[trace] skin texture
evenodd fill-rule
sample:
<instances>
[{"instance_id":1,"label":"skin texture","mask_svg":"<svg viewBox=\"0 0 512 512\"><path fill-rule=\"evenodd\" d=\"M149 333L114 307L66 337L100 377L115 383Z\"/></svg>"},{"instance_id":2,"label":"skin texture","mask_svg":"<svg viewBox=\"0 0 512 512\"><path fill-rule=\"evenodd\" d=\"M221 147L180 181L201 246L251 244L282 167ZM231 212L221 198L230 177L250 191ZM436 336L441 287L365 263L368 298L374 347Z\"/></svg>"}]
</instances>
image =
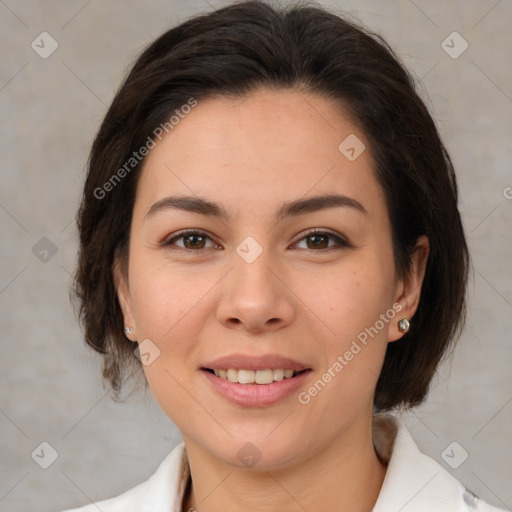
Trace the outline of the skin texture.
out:
<instances>
[{"instance_id":1,"label":"skin texture","mask_svg":"<svg viewBox=\"0 0 512 512\"><path fill-rule=\"evenodd\" d=\"M371 431L373 395L388 343L403 337L397 322L405 316L414 322L428 253L428 239L420 237L410 275L403 280L396 279L391 242L391 230L383 193L375 177L369 150L350 162L337 147L351 133L370 147L366 137L331 100L291 90L270 91L263 88L239 100L217 97L202 101L148 154L138 186L131 229L128 277L116 265L114 271L125 324L133 327L132 340L150 339L160 350L160 356L143 370L158 404L183 433L193 482L183 501L184 511L193 506L197 511L272 510L336 510L341 502L347 511L371 511L387 470L374 451ZM304 362L313 369L301 391L307 390L350 346L360 332L373 325L394 303L404 308L307 404L299 403L296 394L265 408L250 408L232 404L218 394L199 368L216 357L237 353L256 355L275 353ZM274 215L283 202L326 193L340 193L358 200L367 211L366 215L350 207L335 207L277 221ZM231 216L226 220L174 209L143 219L153 203L173 194L197 196L222 204ZM253 237L264 250L256 260L248 264L235 250L247 236ZM162 246L175 232L190 228L205 230L211 237L198 244L189 238L176 239L173 246ZM303 233L310 228L329 230L348 240L350 246L337 245L335 238L320 238L320 249ZM262 453L257 464L248 469L236 454L249 441Z\"/></svg>"}]
</instances>

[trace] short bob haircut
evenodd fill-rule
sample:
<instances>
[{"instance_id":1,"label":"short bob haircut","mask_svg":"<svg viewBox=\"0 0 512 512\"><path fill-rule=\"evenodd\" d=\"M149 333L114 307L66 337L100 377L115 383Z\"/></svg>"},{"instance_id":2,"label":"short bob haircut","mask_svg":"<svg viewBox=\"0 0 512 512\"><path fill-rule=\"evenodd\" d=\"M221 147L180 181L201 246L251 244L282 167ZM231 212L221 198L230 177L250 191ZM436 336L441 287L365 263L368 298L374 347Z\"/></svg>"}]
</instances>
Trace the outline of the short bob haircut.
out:
<instances>
[{"instance_id":1,"label":"short bob haircut","mask_svg":"<svg viewBox=\"0 0 512 512\"><path fill-rule=\"evenodd\" d=\"M396 407L411 408L423 403L438 365L459 337L466 319L466 289L470 259L458 207L458 191L453 165L424 102L418 95L413 78L383 38L321 7L304 3L277 8L260 1L239 2L189 19L157 38L141 53L119 89L92 144L81 205L75 216L79 232L78 262L70 295L72 302L78 301L80 325L85 328L85 343L103 355L103 376L116 400L125 381L140 373L142 366L134 351L136 344L125 337L122 313L117 296L113 274L114 256L119 253L123 274L127 276L130 228L138 178L144 161L138 148L152 147L156 127L170 127L169 119L185 105L215 97L242 98L258 88L295 90L334 100L368 138L376 178L384 191L391 225L395 271L400 278L408 274L414 244L422 233L429 237L430 249L418 308L408 331L400 340L389 343L374 395L374 411L383 412Z\"/></svg>"}]
</instances>

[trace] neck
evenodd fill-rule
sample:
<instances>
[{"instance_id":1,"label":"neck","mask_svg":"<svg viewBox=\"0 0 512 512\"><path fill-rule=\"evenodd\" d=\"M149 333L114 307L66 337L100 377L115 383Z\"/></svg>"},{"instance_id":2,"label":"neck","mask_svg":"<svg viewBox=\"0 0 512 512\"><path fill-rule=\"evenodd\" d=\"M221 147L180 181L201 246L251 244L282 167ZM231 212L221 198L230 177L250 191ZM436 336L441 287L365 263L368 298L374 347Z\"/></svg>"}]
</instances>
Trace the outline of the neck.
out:
<instances>
[{"instance_id":1,"label":"neck","mask_svg":"<svg viewBox=\"0 0 512 512\"><path fill-rule=\"evenodd\" d=\"M386 467L377 456L373 445L371 420L354 426L311 456L284 469L267 471L258 471L235 467L205 453L201 447L185 438L192 484L188 486L183 499L183 511L212 512L228 512L242 510L256 510L264 512L294 512L301 509L311 512L339 509L341 502L344 509L354 512L370 512L374 507L386 473Z\"/></svg>"}]
</instances>

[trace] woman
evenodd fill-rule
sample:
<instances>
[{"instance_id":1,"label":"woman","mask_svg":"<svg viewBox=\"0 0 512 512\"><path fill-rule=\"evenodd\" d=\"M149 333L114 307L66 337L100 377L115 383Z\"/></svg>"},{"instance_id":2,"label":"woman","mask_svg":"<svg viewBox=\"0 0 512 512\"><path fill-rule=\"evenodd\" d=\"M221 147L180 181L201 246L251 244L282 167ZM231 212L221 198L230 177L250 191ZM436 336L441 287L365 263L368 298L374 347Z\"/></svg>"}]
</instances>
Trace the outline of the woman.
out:
<instances>
[{"instance_id":1,"label":"woman","mask_svg":"<svg viewBox=\"0 0 512 512\"><path fill-rule=\"evenodd\" d=\"M110 106L92 148L82 204L77 216L81 247L74 288L88 345L104 355L104 375L117 395L125 381L139 375L184 437L151 478L121 495L78 509L110 511L350 510L354 512L499 510L481 501L435 461L420 453L403 424L388 412L422 404L439 361L460 334L465 318L465 293L469 264L468 251L457 205L457 183L450 158L408 72L382 39L318 7L298 7L279 10L259 2L244 2L190 20L162 35L141 54Z\"/></svg>"}]
</instances>

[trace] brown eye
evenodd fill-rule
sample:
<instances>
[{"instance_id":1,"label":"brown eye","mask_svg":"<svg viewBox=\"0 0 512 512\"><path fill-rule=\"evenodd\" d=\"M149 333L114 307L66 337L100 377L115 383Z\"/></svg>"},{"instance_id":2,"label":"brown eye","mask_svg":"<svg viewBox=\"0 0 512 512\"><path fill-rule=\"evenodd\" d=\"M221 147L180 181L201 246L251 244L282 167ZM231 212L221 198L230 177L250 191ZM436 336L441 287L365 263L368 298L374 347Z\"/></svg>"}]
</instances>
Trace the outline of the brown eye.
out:
<instances>
[{"instance_id":1,"label":"brown eye","mask_svg":"<svg viewBox=\"0 0 512 512\"><path fill-rule=\"evenodd\" d=\"M174 236L162 244L164 246L176 246L179 248L191 250L199 250L209 248L205 245L209 239L212 243L211 247L215 247L215 243L213 243L208 235L204 232L195 230L196 231L192 231L182 232ZM182 240L184 242L181 244L177 244L174 242Z\"/></svg>"},{"instance_id":2,"label":"brown eye","mask_svg":"<svg viewBox=\"0 0 512 512\"><path fill-rule=\"evenodd\" d=\"M301 238L298 243L303 242L301 241L306 240L306 249L314 250L319 251L326 250L337 247L347 247L349 246L348 242L333 233L329 232L321 231L311 231ZM329 244L330 240L332 240L336 243L329 245Z\"/></svg>"}]
</instances>

